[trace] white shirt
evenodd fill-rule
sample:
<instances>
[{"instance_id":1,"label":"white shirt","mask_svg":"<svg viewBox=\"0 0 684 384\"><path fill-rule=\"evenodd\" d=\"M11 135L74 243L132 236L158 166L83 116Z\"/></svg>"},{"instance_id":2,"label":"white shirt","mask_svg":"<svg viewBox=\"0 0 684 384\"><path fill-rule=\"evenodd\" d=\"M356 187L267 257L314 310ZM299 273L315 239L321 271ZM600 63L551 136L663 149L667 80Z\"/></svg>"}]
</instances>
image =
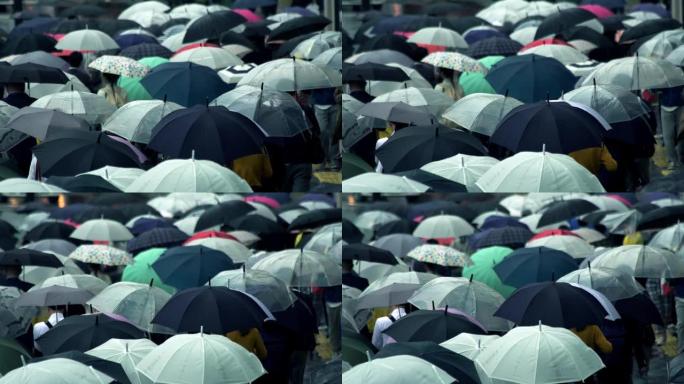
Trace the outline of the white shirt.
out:
<instances>
[{"instance_id":1,"label":"white shirt","mask_svg":"<svg viewBox=\"0 0 684 384\"><path fill-rule=\"evenodd\" d=\"M387 142L388 138L381 138L376 141L375 149L377 153L377 151L381 146ZM380 161L376 155L375 159L377 164L376 167L376 172L379 173L383 173L383 167Z\"/></svg>"},{"instance_id":2,"label":"white shirt","mask_svg":"<svg viewBox=\"0 0 684 384\"><path fill-rule=\"evenodd\" d=\"M33 331L34 347L40 351L38 344L34 341L37 339L48 331L49 329L45 322L36 323L33 327ZM63 313L56 312L51 314L47 321L52 325L56 325L60 321L64 319Z\"/></svg>"},{"instance_id":3,"label":"white shirt","mask_svg":"<svg viewBox=\"0 0 684 384\"><path fill-rule=\"evenodd\" d=\"M377 319L374 328L372 338L372 343L376 348L381 349L384 345L396 342L393 338L383 333L381 333L391 326L393 322L388 316L384 316ZM405 309L401 308L395 308L390 314L395 320L395 321L406 315Z\"/></svg>"}]
</instances>

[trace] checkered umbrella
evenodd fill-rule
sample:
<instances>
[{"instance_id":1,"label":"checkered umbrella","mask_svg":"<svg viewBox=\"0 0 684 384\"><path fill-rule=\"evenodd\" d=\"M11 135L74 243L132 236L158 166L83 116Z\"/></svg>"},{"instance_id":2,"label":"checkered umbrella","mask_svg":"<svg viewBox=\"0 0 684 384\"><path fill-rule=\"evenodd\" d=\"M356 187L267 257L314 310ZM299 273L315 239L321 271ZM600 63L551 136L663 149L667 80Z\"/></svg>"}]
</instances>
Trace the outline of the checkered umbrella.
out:
<instances>
[{"instance_id":1,"label":"checkered umbrella","mask_svg":"<svg viewBox=\"0 0 684 384\"><path fill-rule=\"evenodd\" d=\"M147 57L156 57L169 58L173 55L172 51L160 44L152 43L144 43L128 47L122 50L119 54L120 56L127 57L132 59L137 60Z\"/></svg>"},{"instance_id":2,"label":"checkered umbrella","mask_svg":"<svg viewBox=\"0 0 684 384\"><path fill-rule=\"evenodd\" d=\"M534 234L528 229L516 226L506 226L508 227L493 228L477 233L470 237L469 242L470 249L478 249L497 245L510 247L514 248L523 246Z\"/></svg>"},{"instance_id":3,"label":"checkered umbrella","mask_svg":"<svg viewBox=\"0 0 684 384\"><path fill-rule=\"evenodd\" d=\"M522 48L522 44L512 39L501 37L491 37L481 40L480 40L470 46L466 52L468 56L478 59L488 56L509 56L514 55Z\"/></svg>"},{"instance_id":4,"label":"checkered umbrella","mask_svg":"<svg viewBox=\"0 0 684 384\"><path fill-rule=\"evenodd\" d=\"M188 239L188 235L174 227L160 227L144 232L138 236L128 241L126 248L128 252L136 254L150 248L161 247L169 247L178 246Z\"/></svg>"}]
</instances>

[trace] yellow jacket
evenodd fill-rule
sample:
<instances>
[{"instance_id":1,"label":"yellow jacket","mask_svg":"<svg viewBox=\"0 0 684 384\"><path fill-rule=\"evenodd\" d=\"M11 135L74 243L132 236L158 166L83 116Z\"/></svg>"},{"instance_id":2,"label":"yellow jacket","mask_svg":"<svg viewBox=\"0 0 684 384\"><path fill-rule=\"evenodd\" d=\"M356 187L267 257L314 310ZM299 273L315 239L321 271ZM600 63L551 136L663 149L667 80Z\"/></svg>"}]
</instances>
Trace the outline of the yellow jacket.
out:
<instances>
[{"instance_id":1,"label":"yellow jacket","mask_svg":"<svg viewBox=\"0 0 684 384\"><path fill-rule=\"evenodd\" d=\"M251 328L248 333L244 335L238 330L232 331L225 335L232 341L242 346L250 352L254 354L261 359L265 359L267 356L267 351L262 338L259 332L256 328Z\"/></svg>"},{"instance_id":2,"label":"yellow jacket","mask_svg":"<svg viewBox=\"0 0 684 384\"><path fill-rule=\"evenodd\" d=\"M597 349L604 353L611 353L613 348L612 345L606 338L598 326L594 325L588 325L579 331L574 328L571 328L571 331L577 335L587 346L593 349Z\"/></svg>"},{"instance_id":3,"label":"yellow jacket","mask_svg":"<svg viewBox=\"0 0 684 384\"><path fill-rule=\"evenodd\" d=\"M602 165L604 166L606 170L611 172L617 170L617 163L605 146L600 147L593 147L580 150L569 153L569 155L579 163L589 170L592 174L597 175Z\"/></svg>"},{"instance_id":4,"label":"yellow jacket","mask_svg":"<svg viewBox=\"0 0 684 384\"><path fill-rule=\"evenodd\" d=\"M233 171L246 181L251 187L262 187L267 179L273 176L273 172L269 157L263 153L261 154L257 154L245 156L234 160L232 163L232 167Z\"/></svg>"}]
</instances>

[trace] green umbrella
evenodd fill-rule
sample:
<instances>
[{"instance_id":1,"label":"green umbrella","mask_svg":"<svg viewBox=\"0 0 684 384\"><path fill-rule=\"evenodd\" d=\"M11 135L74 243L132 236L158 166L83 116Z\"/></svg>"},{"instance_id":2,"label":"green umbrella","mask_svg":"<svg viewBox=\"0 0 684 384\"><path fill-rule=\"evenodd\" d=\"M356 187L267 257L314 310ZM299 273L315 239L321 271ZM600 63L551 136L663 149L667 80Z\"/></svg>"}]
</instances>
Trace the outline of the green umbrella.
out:
<instances>
[{"instance_id":1,"label":"green umbrella","mask_svg":"<svg viewBox=\"0 0 684 384\"><path fill-rule=\"evenodd\" d=\"M150 284L145 284L130 282L118 282L107 287L101 292L87 302L96 309L102 312L111 313L123 316L133 324L142 329L148 330L152 329L151 321L157 313L166 303L170 299L171 294L161 289Z\"/></svg>"},{"instance_id":2,"label":"green umbrella","mask_svg":"<svg viewBox=\"0 0 684 384\"><path fill-rule=\"evenodd\" d=\"M22 346L12 339L2 338L0 341L0 375L4 375L14 369L22 366L22 355L26 361L30 360L30 355Z\"/></svg>"},{"instance_id":3,"label":"green umbrella","mask_svg":"<svg viewBox=\"0 0 684 384\"><path fill-rule=\"evenodd\" d=\"M356 333L344 330L343 329L342 340L342 360L347 362L353 366L367 362L368 358L367 353L374 354L374 347L364 338L360 335Z\"/></svg>"},{"instance_id":4,"label":"green umbrella","mask_svg":"<svg viewBox=\"0 0 684 384\"><path fill-rule=\"evenodd\" d=\"M116 339L112 338L106 342L86 352L86 354L114 362L120 364L133 384L140 384L143 382L139 372L135 370L135 366L157 346L152 341L145 339Z\"/></svg>"},{"instance_id":5,"label":"green umbrella","mask_svg":"<svg viewBox=\"0 0 684 384\"><path fill-rule=\"evenodd\" d=\"M373 168L356 155L352 153L345 153L342 160L342 174L345 179L365 173L374 172Z\"/></svg>"},{"instance_id":6,"label":"green umbrella","mask_svg":"<svg viewBox=\"0 0 684 384\"><path fill-rule=\"evenodd\" d=\"M459 83L463 89L465 95L476 93L485 93L496 94L496 92L486 79L484 74L477 72L468 72L461 74L459 79ZM495 64L504 59L504 56L488 56L477 60L482 64L489 69Z\"/></svg>"},{"instance_id":7,"label":"green umbrella","mask_svg":"<svg viewBox=\"0 0 684 384\"><path fill-rule=\"evenodd\" d=\"M112 378L99 372L92 368L74 360L63 358L55 358L25 365L10 372L0 379L0 384L101 384L113 382Z\"/></svg>"},{"instance_id":8,"label":"green umbrella","mask_svg":"<svg viewBox=\"0 0 684 384\"><path fill-rule=\"evenodd\" d=\"M471 256L472 265L463 269L462 276L468 278L472 276L473 280L481 282L500 293L504 298L508 297L516 288L503 284L493 268L495 266L511 253L512 249L506 247L494 246L492 247L482 248Z\"/></svg>"},{"instance_id":9,"label":"green umbrella","mask_svg":"<svg viewBox=\"0 0 684 384\"><path fill-rule=\"evenodd\" d=\"M152 248L140 253L134 257L134 261L133 264L126 266L123 272L122 281L136 282L144 284L148 284L152 280L152 285L160 288L171 294L175 292L174 288L163 283L161 279L151 266L166 250L166 248Z\"/></svg>"},{"instance_id":10,"label":"green umbrella","mask_svg":"<svg viewBox=\"0 0 684 384\"><path fill-rule=\"evenodd\" d=\"M141 100L150 100L154 99L140 83L141 77L127 77L121 76L118 81L118 85L126 91L128 101ZM145 65L151 69L161 64L168 62L170 60L160 57L146 57L138 60L139 63Z\"/></svg>"}]
</instances>

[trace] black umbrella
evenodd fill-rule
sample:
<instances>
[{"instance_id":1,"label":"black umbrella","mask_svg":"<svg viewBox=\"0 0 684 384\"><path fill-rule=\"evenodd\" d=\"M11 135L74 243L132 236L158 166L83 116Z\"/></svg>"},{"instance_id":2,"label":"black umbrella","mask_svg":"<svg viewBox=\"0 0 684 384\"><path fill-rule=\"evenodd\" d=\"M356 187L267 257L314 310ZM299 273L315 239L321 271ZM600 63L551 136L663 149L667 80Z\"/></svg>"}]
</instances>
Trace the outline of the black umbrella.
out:
<instances>
[{"instance_id":1,"label":"black umbrella","mask_svg":"<svg viewBox=\"0 0 684 384\"><path fill-rule=\"evenodd\" d=\"M579 24L596 18L596 16L590 11L580 8L571 8L562 10L547 17L539 26L535 35L535 39L539 39L555 35L563 32L566 30Z\"/></svg>"},{"instance_id":2,"label":"black umbrella","mask_svg":"<svg viewBox=\"0 0 684 384\"><path fill-rule=\"evenodd\" d=\"M67 8L61 12L59 16L68 18L69 17L81 16L90 17L97 17L106 14L106 9L94 4L80 4L75 6Z\"/></svg>"},{"instance_id":3,"label":"black umbrella","mask_svg":"<svg viewBox=\"0 0 684 384\"><path fill-rule=\"evenodd\" d=\"M435 124L428 126L410 126L397 131L376 151L376 155L382 164L384 172L396 172L415 169L430 162L447 158L460 153L470 155L481 156L487 154L487 150L476 138L466 131L449 128L440 124Z\"/></svg>"},{"instance_id":4,"label":"black umbrella","mask_svg":"<svg viewBox=\"0 0 684 384\"><path fill-rule=\"evenodd\" d=\"M94 296L93 293L84 289L60 286L55 285L36 289L22 294L14 303L18 306L35 306L40 307L79 304L84 304Z\"/></svg>"},{"instance_id":5,"label":"black umbrella","mask_svg":"<svg viewBox=\"0 0 684 384\"><path fill-rule=\"evenodd\" d=\"M651 36L663 31L681 28L681 23L673 18L664 18L662 19L646 20L633 27L626 29L620 38L619 43L625 44L644 37Z\"/></svg>"},{"instance_id":6,"label":"black umbrella","mask_svg":"<svg viewBox=\"0 0 684 384\"><path fill-rule=\"evenodd\" d=\"M469 56L477 59L488 56L511 56L516 54L522 47L522 45L516 41L509 38L499 37L492 37L480 40L469 46L466 54Z\"/></svg>"},{"instance_id":7,"label":"black umbrella","mask_svg":"<svg viewBox=\"0 0 684 384\"><path fill-rule=\"evenodd\" d=\"M219 272L236 268L228 254L200 245L194 246L179 246L167 249L152 265L152 267L162 280L165 283L178 289L182 289L200 286L206 283Z\"/></svg>"},{"instance_id":8,"label":"black umbrella","mask_svg":"<svg viewBox=\"0 0 684 384\"><path fill-rule=\"evenodd\" d=\"M62 71L56 68L33 63L20 64L0 67L0 82L5 83L59 83L64 84L69 80Z\"/></svg>"},{"instance_id":9,"label":"black umbrella","mask_svg":"<svg viewBox=\"0 0 684 384\"><path fill-rule=\"evenodd\" d=\"M289 234L286 230L286 224L277 223L260 215L252 214L239 218L232 221L228 227L234 230L243 230L258 235L260 239L255 248L273 251L280 250L288 244L294 239L294 235Z\"/></svg>"},{"instance_id":10,"label":"black umbrella","mask_svg":"<svg viewBox=\"0 0 684 384\"><path fill-rule=\"evenodd\" d=\"M438 175L419 169L415 169L411 170L393 173L395 175L405 177L421 183L430 187L429 192L435 192L451 193L458 192L467 192L465 185L456 182Z\"/></svg>"},{"instance_id":11,"label":"black umbrella","mask_svg":"<svg viewBox=\"0 0 684 384\"><path fill-rule=\"evenodd\" d=\"M230 11L219 11L217 12L210 12L193 21L187 28L183 40L184 43L193 42L204 39L208 39L219 40L222 33L246 22L246 19L240 14Z\"/></svg>"},{"instance_id":12,"label":"black umbrella","mask_svg":"<svg viewBox=\"0 0 684 384\"><path fill-rule=\"evenodd\" d=\"M641 218L638 225L639 230L664 228L684 221L684 205L677 205L673 206L670 206L658 208L645 213Z\"/></svg>"},{"instance_id":13,"label":"black umbrella","mask_svg":"<svg viewBox=\"0 0 684 384\"><path fill-rule=\"evenodd\" d=\"M355 243L360 242L363 238L363 233L359 230L357 226L347 219L343 218L342 221L342 233L344 241L348 243Z\"/></svg>"},{"instance_id":14,"label":"black umbrella","mask_svg":"<svg viewBox=\"0 0 684 384\"><path fill-rule=\"evenodd\" d=\"M262 146L265 133L250 119L239 113L230 111L222 106L209 106L197 105L192 107L175 111L167 115L154 127L148 147L172 158L189 158L193 157L199 159L211 160L219 164L229 163L238 158L249 155L262 153Z\"/></svg>"},{"instance_id":15,"label":"black umbrella","mask_svg":"<svg viewBox=\"0 0 684 384\"><path fill-rule=\"evenodd\" d=\"M343 82L347 83L353 81L366 81L370 80L387 81L400 82L410 80L409 76L405 73L402 69L381 64L369 62L355 65L351 64L343 64Z\"/></svg>"},{"instance_id":16,"label":"black umbrella","mask_svg":"<svg viewBox=\"0 0 684 384\"><path fill-rule=\"evenodd\" d=\"M331 208L327 209L320 209L307 212L295 218L290 224L288 229L291 231L293 230L314 229L328 224L340 222L342 218L342 210L339 208Z\"/></svg>"},{"instance_id":17,"label":"black umbrella","mask_svg":"<svg viewBox=\"0 0 684 384\"><path fill-rule=\"evenodd\" d=\"M479 249L491 246L503 246L511 248L518 248L523 247L533 234L528 228L517 226L502 226L504 227L490 228L486 229L472 235L469 239L468 244L471 249Z\"/></svg>"},{"instance_id":18,"label":"black umbrella","mask_svg":"<svg viewBox=\"0 0 684 384\"><path fill-rule=\"evenodd\" d=\"M6 128L15 130L36 138L42 141L53 138L59 133L64 130L89 130L89 124L84 120L57 110L31 107L29 106L21 109L13 115L7 123ZM2 71L2 67L0 67L0 72Z\"/></svg>"},{"instance_id":19,"label":"black umbrella","mask_svg":"<svg viewBox=\"0 0 684 384\"><path fill-rule=\"evenodd\" d=\"M127 221L127 217L119 207L115 207L102 205L86 205L81 209L77 210L71 217L72 220L78 223L82 223L89 220L102 218L116 221L123 224ZM145 212L149 214L149 211Z\"/></svg>"},{"instance_id":20,"label":"black umbrella","mask_svg":"<svg viewBox=\"0 0 684 384\"><path fill-rule=\"evenodd\" d=\"M132 167L136 168L140 165L136 154L125 144L113 139L101 132L74 130L65 131L56 138L41 144L33 148L33 153L38 159L41 171L43 175L71 176L101 168L105 166Z\"/></svg>"},{"instance_id":21,"label":"black umbrella","mask_svg":"<svg viewBox=\"0 0 684 384\"><path fill-rule=\"evenodd\" d=\"M601 122L585 110L564 102L557 102L541 101L535 103L522 105L511 110L498 125L490 139L491 143L508 149L516 153L524 151L540 152L544 149L549 152L566 154L579 150L594 147L602 147L602 138L606 131Z\"/></svg>"},{"instance_id":22,"label":"black umbrella","mask_svg":"<svg viewBox=\"0 0 684 384\"><path fill-rule=\"evenodd\" d=\"M163 306L151 322L164 326L178 332L188 333L197 333L203 328L204 332L214 334L225 334L232 331L261 327L267 315L255 301L245 293L224 287L217 287L206 286L184 290L177 293Z\"/></svg>"},{"instance_id":23,"label":"black umbrella","mask_svg":"<svg viewBox=\"0 0 684 384\"><path fill-rule=\"evenodd\" d=\"M415 222L405 219L401 219L388 222L379 226L375 229L374 233L375 239L387 235L400 233L411 234L417 225Z\"/></svg>"},{"instance_id":24,"label":"black umbrella","mask_svg":"<svg viewBox=\"0 0 684 384\"><path fill-rule=\"evenodd\" d=\"M56 186L70 192L88 192L111 193L123 192L120 189L98 175L84 174L75 176L51 176L47 182L48 184Z\"/></svg>"},{"instance_id":25,"label":"black umbrella","mask_svg":"<svg viewBox=\"0 0 684 384\"><path fill-rule=\"evenodd\" d=\"M48 221L49 222L43 222L37 225L26 233L24 237L24 242L35 242L44 239L70 239L70 235L75 229L75 227L71 225L56 221L52 222Z\"/></svg>"},{"instance_id":26,"label":"black umbrella","mask_svg":"<svg viewBox=\"0 0 684 384\"><path fill-rule=\"evenodd\" d=\"M174 54L169 49L160 44L152 43L143 43L130 46L125 48L119 52L119 56L122 56L137 60L147 57L158 57L169 58Z\"/></svg>"},{"instance_id":27,"label":"black umbrella","mask_svg":"<svg viewBox=\"0 0 684 384\"><path fill-rule=\"evenodd\" d=\"M372 117L392 122L405 123L411 125L429 125L435 122L435 116L428 110L426 106L414 106L401 102L372 102L366 104L356 112L357 115Z\"/></svg>"},{"instance_id":28,"label":"black umbrella","mask_svg":"<svg viewBox=\"0 0 684 384\"><path fill-rule=\"evenodd\" d=\"M418 357L440 368L445 371L459 383L479 384L480 380L473 361L434 342L430 341L416 341L414 342L401 342L388 344L375 354L373 358L381 358L399 355L409 355Z\"/></svg>"},{"instance_id":29,"label":"black umbrella","mask_svg":"<svg viewBox=\"0 0 684 384\"><path fill-rule=\"evenodd\" d=\"M243 35L232 31L227 31L222 33L219 42L221 46L230 45L239 45L243 46L252 50L256 50L259 48L251 40L247 38Z\"/></svg>"},{"instance_id":30,"label":"black umbrella","mask_svg":"<svg viewBox=\"0 0 684 384\"><path fill-rule=\"evenodd\" d=\"M0 252L0 266L13 266L30 265L50 267L56 268L64 266L62 263L57 257L52 254L30 249L19 248L6 251Z\"/></svg>"},{"instance_id":31,"label":"black umbrella","mask_svg":"<svg viewBox=\"0 0 684 384\"><path fill-rule=\"evenodd\" d=\"M656 324L663 325L664 323L659 310L655 305L647 293L641 293L629 298L623 299L613 302L614 305L621 317L639 322L643 324Z\"/></svg>"},{"instance_id":32,"label":"black umbrella","mask_svg":"<svg viewBox=\"0 0 684 384\"><path fill-rule=\"evenodd\" d=\"M287 40L300 35L303 34L320 31L332 22L323 16L316 15L314 16L302 16L282 23L268 34L268 41Z\"/></svg>"},{"instance_id":33,"label":"black umbrella","mask_svg":"<svg viewBox=\"0 0 684 384\"><path fill-rule=\"evenodd\" d=\"M55 358L63 358L73 360L89 366L98 371L114 379L119 383L124 384L129 384L130 380L121 365L118 363L97 357L78 351L69 351L42 357L38 357L31 359L31 363L43 361Z\"/></svg>"},{"instance_id":34,"label":"black umbrella","mask_svg":"<svg viewBox=\"0 0 684 384\"><path fill-rule=\"evenodd\" d=\"M5 56L9 55L26 53L36 51L40 51L51 52L55 51L56 40L44 34L30 33L32 34L24 34L10 37L2 46L0 50L0 55Z\"/></svg>"},{"instance_id":35,"label":"black umbrella","mask_svg":"<svg viewBox=\"0 0 684 384\"><path fill-rule=\"evenodd\" d=\"M595 204L583 199L569 199L552 203L545 209L537 225L541 227L561 222L572 219L584 214L595 211L599 209Z\"/></svg>"},{"instance_id":36,"label":"black umbrella","mask_svg":"<svg viewBox=\"0 0 684 384\"><path fill-rule=\"evenodd\" d=\"M255 210L255 207L241 200L233 200L218 204L204 211L199 218L195 226L195 230L199 231L216 226L222 226L227 224L236 218L243 216Z\"/></svg>"},{"instance_id":37,"label":"black umbrella","mask_svg":"<svg viewBox=\"0 0 684 384\"><path fill-rule=\"evenodd\" d=\"M526 285L516 290L499 308L494 315L511 321L520 326L532 326L541 323L549 326L569 328L582 328L588 325L601 325L607 313L595 297L583 289L575 287L567 283L551 282L543 282Z\"/></svg>"},{"instance_id":38,"label":"black umbrella","mask_svg":"<svg viewBox=\"0 0 684 384\"><path fill-rule=\"evenodd\" d=\"M44 355L50 355L74 350L84 352L100 345L112 338L127 339L139 339L145 337L144 332L127 322L118 320L103 314L88 314L84 315L67 317L60 321L47 332L37 339L36 342L39 346L41 351Z\"/></svg>"},{"instance_id":39,"label":"black umbrella","mask_svg":"<svg viewBox=\"0 0 684 384\"><path fill-rule=\"evenodd\" d=\"M461 333L486 334L486 330L482 328L464 316L450 313L447 308L442 310L421 310L415 311L403 317L392 324L392 325L383 332L398 341L402 342L415 341L431 341L440 343L456 336Z\"/></svg>"},{"instance_id":40,"label":"black umbrella","mask_svg":"<svg viewBox=\"0 0 684 384\"><path fill-rule=\"evenodd\" d=\"M615 46L615 43L602 34L590 28L586 27L574 27L565 31L558 36L565 41L581 40L589 42L597 46L597 48L605 49Z\"/></svg>"},{"instance_id":41,"label":"black umbrella","mask_svg":"<svg viewBox=\"0 0 684 384\"><path fill-rule=\"evenodd\" d=\"M174 227L159 227L144 232L128 241L126 249L128 253L136 254L144 250L157 247L165 248L177 246L181 245L189 236L184 232Z\"/></svg>"},{"instance_id":42,"label":"black umbrella","mask_svg":"<svg viewBox=\"0 0 684 384\"><path fill-rule=\"evenodd\" d=\"M394 265L398 264L395 256L390 252L384 249L379 248L361 243L343 244L343 252L342 254L343 260L359 260Z\"/></svg>"}]
</instances>

